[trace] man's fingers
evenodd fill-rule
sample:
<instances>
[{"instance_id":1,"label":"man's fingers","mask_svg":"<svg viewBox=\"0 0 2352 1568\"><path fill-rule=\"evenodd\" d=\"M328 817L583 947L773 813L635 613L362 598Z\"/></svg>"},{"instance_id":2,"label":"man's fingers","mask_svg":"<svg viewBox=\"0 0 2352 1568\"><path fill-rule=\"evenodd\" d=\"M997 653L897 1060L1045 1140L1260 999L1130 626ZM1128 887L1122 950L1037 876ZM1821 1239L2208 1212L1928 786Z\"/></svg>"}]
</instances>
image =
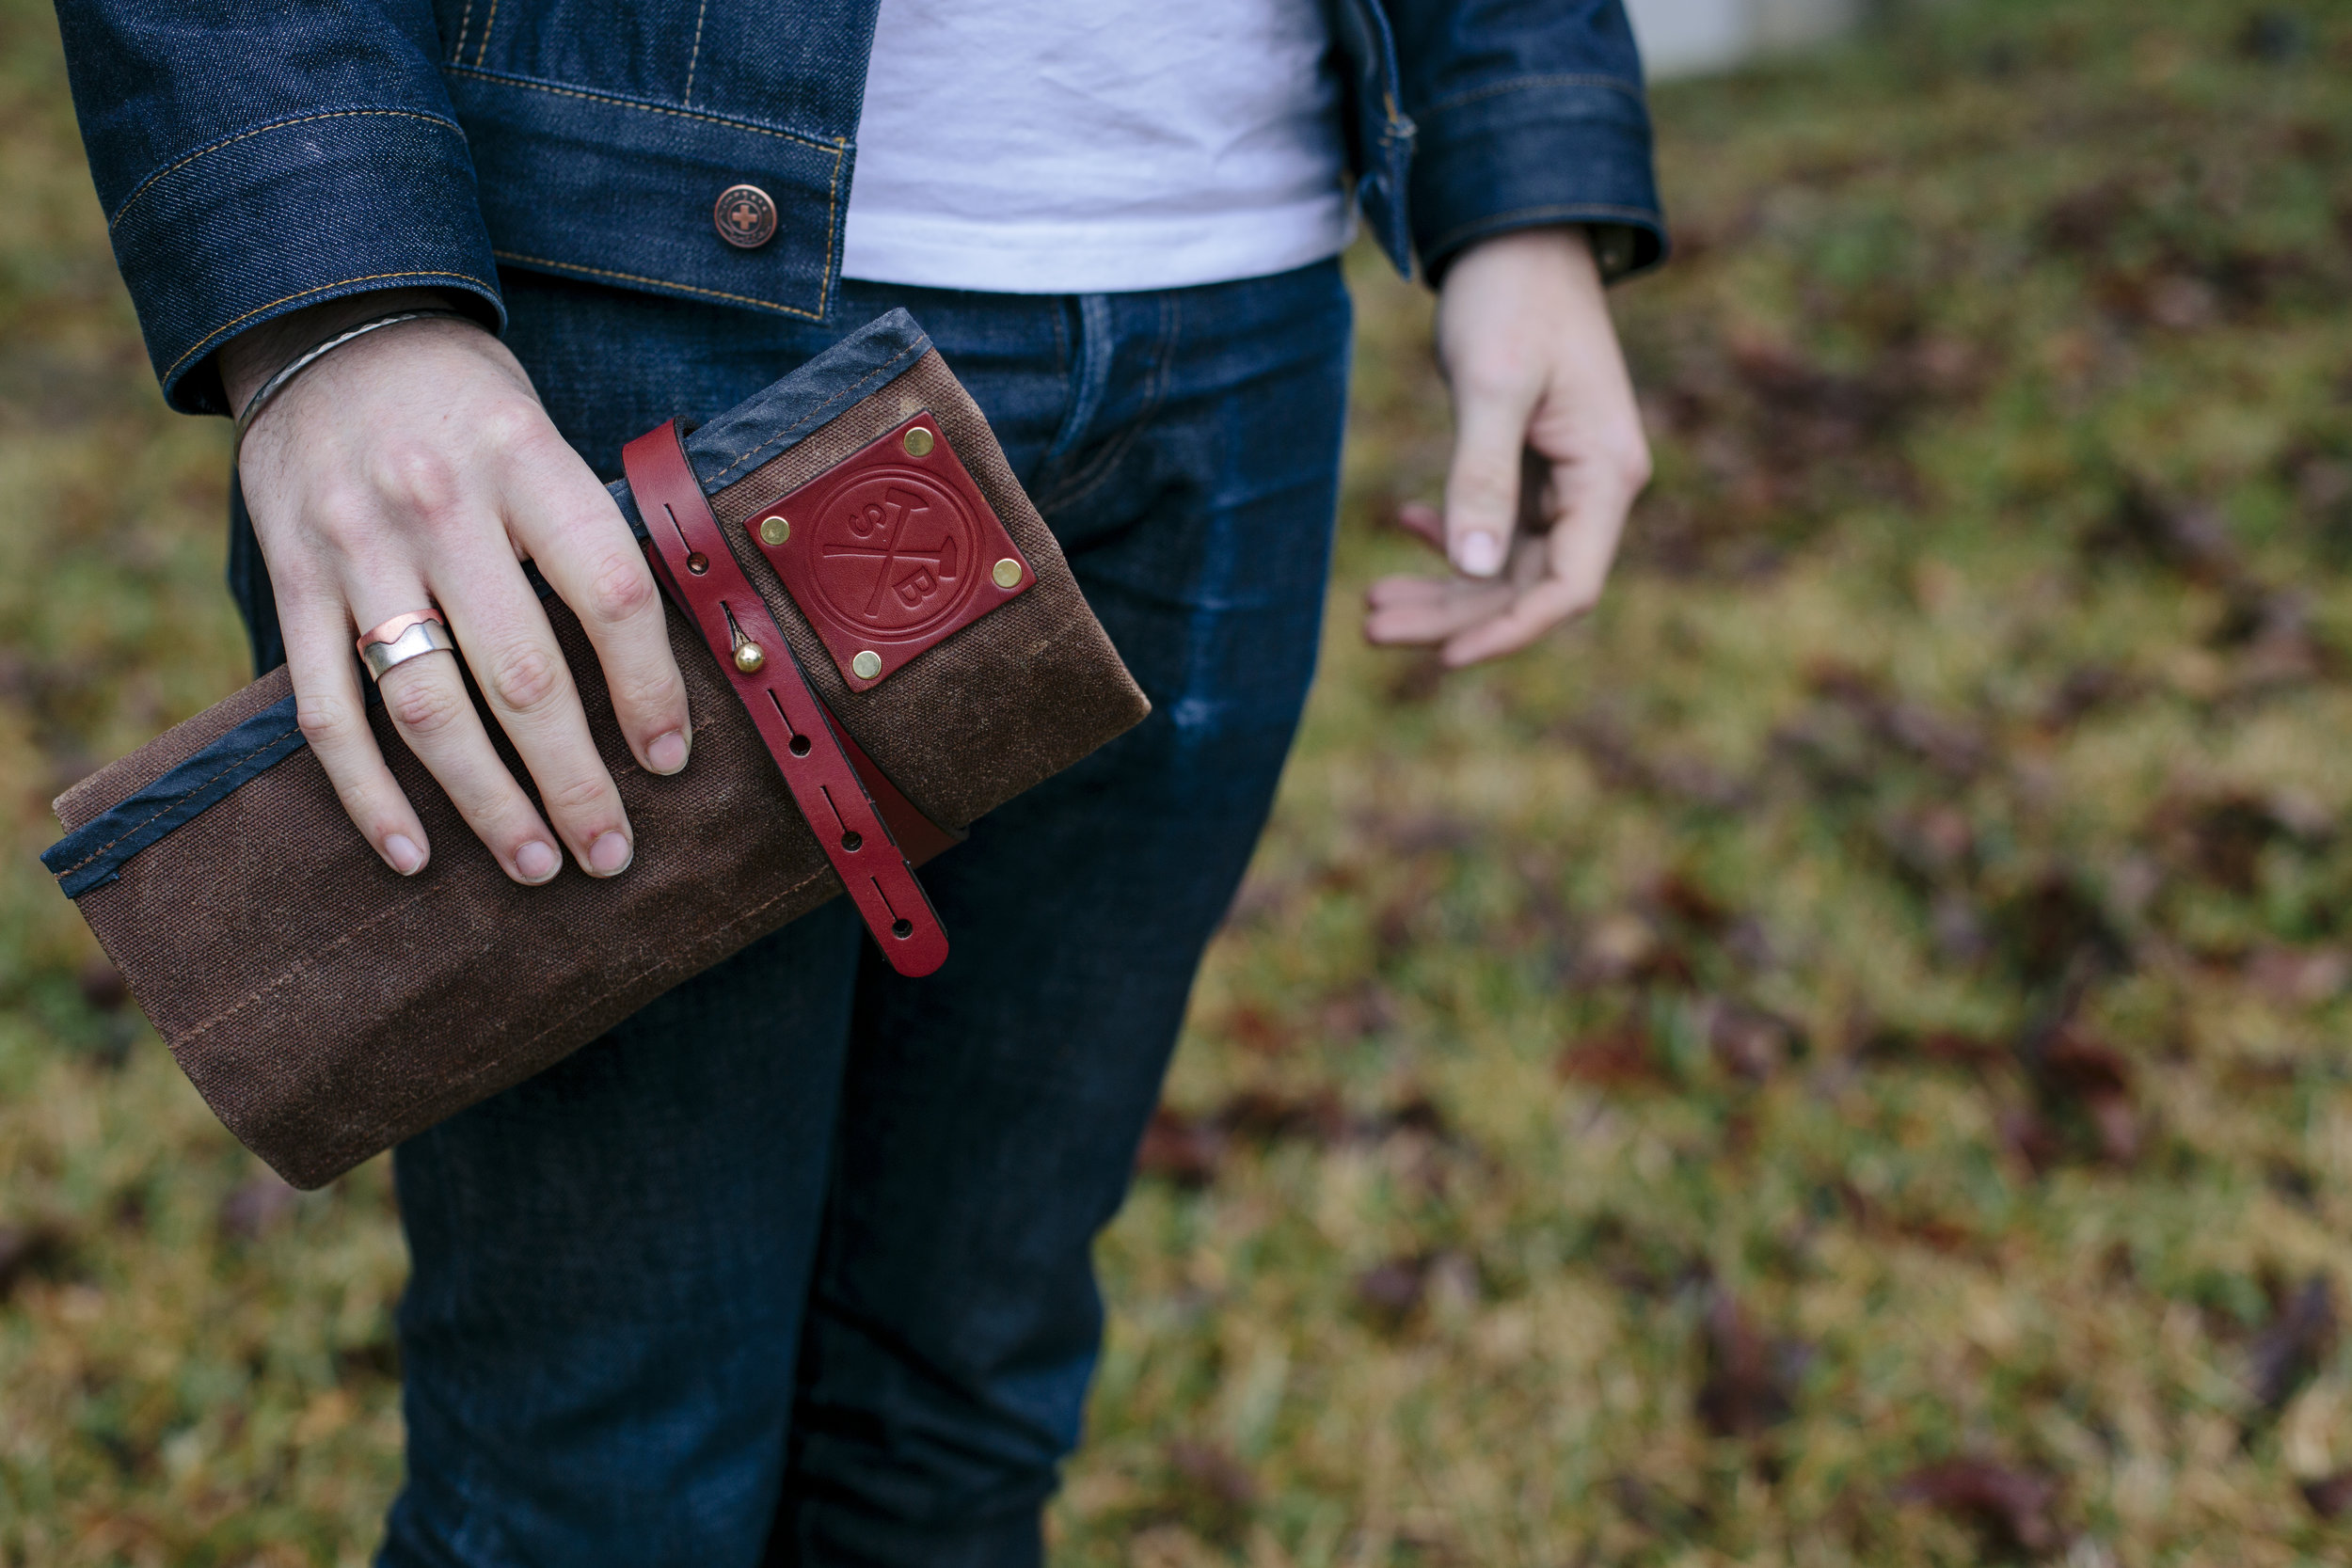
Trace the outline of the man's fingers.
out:
<instances>
[{"instance_id":1,"label":"man's fingers","mask_svg":"<svg viewBox=\"0 0 2352 1568\"><path fill-rule=\"evenodd\" d=\"M420 821L384 761L367 719L365 698L341 599L282 594L280 613L291 612L285 626L289 666L300 731L323 768L355 826L386 863L405 877L423 868L431 847Z\"/></svg>"},{"instance_id":2,"label":"man's fingers","mask_svg":"<svg viewBox=\"0 0 2352 1568\"><path fill-rule=\"evenodd\" d=\"M1395 515L1396 524L1443 553L1446 549L1445 516L1440 510L1422 502L1412 501L1401 504Z\"/></svg>"},{"instance_id":3,"label":"man's fingers","mask_svg":"<svg viewBox=\"0 0 2352 1568\"><path fill-rule=\"evenodd\" d=\"M492 547L503 536L486 531L467 536L470 548L457 548L434 560L434 588L474 679L535 784L549 822L585 871L594 876L616 876L633 860L633 840L624 806L590 735L580 698L546 615L510 550ZM453 737L483 734L469 703L459 724L452 715ZM448 694L438 686L422 689L416 701L426 705ZM473 748L469 740L463 743L470 777ZM388 704L394 704L389 675L383 684ZM481 748L495 762L485 735Z\"/></svg>"},{"instance_id":4,"label":"man's fingers","mask_svg":"<svg viewBox=\"0 0 2352 1568\"><path fill-rule=\"evenodd\" d=\"M1454 579L1444 581L1401 577L1383 579L1368 590L1365 637L1375 644L1428 644L1445 641L1466 627L1486 621L1508 609L1513 590L1504 582Z\"/></svg>"},{"instance_id":5,"label":"man's fingers","mask_svg":"<svg viewBox=\"0 0 2352 1568\"><path fill-rule=\"evenodd\" d=\"M1591 609L1596 597L1559 579L1549 578L1520 594L1503 612L1468 627L1447 641L1440 655L1447 665L1456 668L1522 649L1562 623Z\"/></svg>"},{"instance_id":6,"label":"man's fingers","mask_svg":"<svg viewBox=\"0 0 2352 1568\"><path fill-rule=\"evenodd\" d=\"M1444 526L1447 553L1458 570L1474 577L1492 577L1505 566L1518 516L1522 458L1535 392L1508 382L1485 383L1470 381L1456 387L1456 436L1446 485Z\"/></svg>"},{"instance_id":7,"label":"man's fingers","mask_svg":"<svg viewBox=\"0 0 2352 1568\"><path fill-rule=\"evenodd\" d=\"M597 652L619 726L641 765L656 774L675 774L685 767L691 740L684 683L671 648L661 594L641 548L610 498L566 447L559 462L525 463L506 487L510 530L565 604L572 609Z\"/></svg>"},{"instance_id":8,"label":"man's fingers","mask_svg":"<svg viewBox=\"0 0 2352 1568\"><path fill-rule=\"evenodd\" d=\"M532 886L548 880L562 868L553 836L498 755L476 713L454 656L437 651L406 659L377 682L389 716L409 747L448 794L453 805L511 879Z\"/></svg>"}]
</instances>

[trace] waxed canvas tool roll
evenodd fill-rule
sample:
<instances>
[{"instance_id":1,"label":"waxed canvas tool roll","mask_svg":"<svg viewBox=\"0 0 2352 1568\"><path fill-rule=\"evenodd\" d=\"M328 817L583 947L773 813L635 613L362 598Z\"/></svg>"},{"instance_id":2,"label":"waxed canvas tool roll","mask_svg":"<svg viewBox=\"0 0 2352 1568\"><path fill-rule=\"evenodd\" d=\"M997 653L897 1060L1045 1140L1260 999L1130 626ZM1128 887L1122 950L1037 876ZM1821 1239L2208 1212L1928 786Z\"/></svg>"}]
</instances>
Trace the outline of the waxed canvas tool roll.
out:
<instances>
[{"instance_id":1,"label":"waxed canvas tool roll","mask_svg":"<svg viewBox=\"0 0 2352 1568\"><path fill-rule=\"evenodd\" d=\"M638 768L615 724L596 657L572 613L551 595L544 601L637 834L634 865L616 879L593 880L569 863L550 884L525 889L505 878L376 706L376 740L432 838L432 863L413 879L392 873L355 831L294 723L289 680L281 668L78 784L55 803L68 834L46 858L197 1089L233 1133L295 1186L313 1187L438 1120L553 1064L661 993L841 893L843 886L704 637L672 601L669 626L695 727L690 766L669 779ZM952 833L1125 730L1149 711L977 409L910 316L895 311L685 438L686 456L737 559L834 722L930 822ZM1035 576L1017 594L866 684L849 679L753 536L760 515L926 411ZM528 779L487 712L484 722L518 779ZM624 480L612 487L634 528L645 529Z\"/></svg>"}]
</instances>

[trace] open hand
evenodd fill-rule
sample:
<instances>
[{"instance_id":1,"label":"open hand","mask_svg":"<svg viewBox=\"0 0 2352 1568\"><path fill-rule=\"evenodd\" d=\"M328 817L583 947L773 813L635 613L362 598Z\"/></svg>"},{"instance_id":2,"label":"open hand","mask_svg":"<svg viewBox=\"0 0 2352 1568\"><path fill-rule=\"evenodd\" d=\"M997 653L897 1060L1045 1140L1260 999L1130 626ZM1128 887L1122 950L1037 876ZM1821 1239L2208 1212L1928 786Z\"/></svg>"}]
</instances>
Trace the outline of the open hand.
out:
<instances>
[{"instance_id":1,"label":"open hand","mask_svg":"<svg viewBox=\"0 0 2352 1568\"><path fill-rule=\"evenodd\" d=\"M1576 227L1517 230L1479 243L1456 259L1444 278L1438 313L1438 356L1454 403L1456 435L1442 511L1414 502L1401 509L1398 522L1446 553L1456 572L1447 578L1391 576L1374 583L1367 594L1366 638L1380 644L1440 644L1443 662L1455 668L1515 651L1596 604L1613 562L1629 509L1650 476L1648 447L1585 231Z\"/></svg>"},{"instance_id":2,"label":"open hand","mask_svg":"<svg viewBox=\"0 0 2352 1568\"><path fill-rule=\"evenodd\" d=\"M240 482L277 594L300 727L357 827L389 865L406 876L422 868L431 850L421 825L384 761L368 722L354 638L393 616L435 604L443 611L468 667L536 785L546 817L501 761L467 691L455 656L427 653L388 671L379 687L390 720L508 876L529 885L556 877L564 845L589 875L616 876L633 860L633 835L620 798L594 745L579 691L520 561L531 559L583 626L600 659L620 726L642 767L667 775L685 767L691 739L684 686L670 649L660 592L629 529L602 485L550 423L517 360L488 332L446 317L398 324L350 341L304 371L254 420L240 454ZM235 406L300 350L358 321L441 299L429 293L378 293L298 312L232 341L222 352L222 375Z\"/></svg>"}]
</instances>

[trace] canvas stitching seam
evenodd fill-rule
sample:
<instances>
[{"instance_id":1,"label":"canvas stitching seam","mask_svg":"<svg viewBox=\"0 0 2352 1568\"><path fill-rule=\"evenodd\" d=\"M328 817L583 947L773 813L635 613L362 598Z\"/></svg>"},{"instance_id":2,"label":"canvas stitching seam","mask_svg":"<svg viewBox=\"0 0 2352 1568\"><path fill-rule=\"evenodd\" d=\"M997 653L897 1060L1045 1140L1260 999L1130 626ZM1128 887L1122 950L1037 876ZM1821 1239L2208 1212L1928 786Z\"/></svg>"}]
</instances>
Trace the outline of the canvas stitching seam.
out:
<instances>
[{"instance_id":1,"label":"canvas stitching seam","mask_svg":"<svg viewBox=\"0 0 2352 1568\"><path fill-rule=\"evenodd\" d=\"M372 927L438 894L421 892L367 919L305 958L259 989L215 1015L189 1027L171 1043L175 1052L294 980L333 952L358 939ZM797 893L827 873L821 870L795 883L730 924L739 926ZM591 1003L576 1008L516 1048L525 1049L564 1027L570 1020L596 1004ZM673 966L673 960L664 959L628 977L625 986Z\"/></svg>"},{"instance_id":2,"label":"canvas stitching seam","mask_svg":"<svg viewBox=\"0 0 2352 1568\"><path fill-rule=\"evenodd\" d=\"M105 855L107 851L212 785L220 779L263 752L283 744L290 735L298 735L298 731L290 731L233 758L213 774L160 805L156 811L122 831L72 863L58 869L54 875L62 879Z\"/></svg>"}]
</instances>

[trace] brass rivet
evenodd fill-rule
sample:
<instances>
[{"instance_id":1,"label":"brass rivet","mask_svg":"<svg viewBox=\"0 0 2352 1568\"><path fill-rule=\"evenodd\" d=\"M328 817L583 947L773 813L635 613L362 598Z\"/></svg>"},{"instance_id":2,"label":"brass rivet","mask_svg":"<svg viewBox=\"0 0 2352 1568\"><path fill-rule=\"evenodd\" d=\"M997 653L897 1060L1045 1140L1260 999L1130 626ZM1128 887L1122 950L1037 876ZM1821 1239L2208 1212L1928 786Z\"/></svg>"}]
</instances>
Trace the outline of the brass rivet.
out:
<instances>
[{"instance_id":1,"label":"brass rivet","mask_svg":"<svg viewBox=\"0 0 2352 1568\"><path fill-rule=\"evenodd\" d=\"M862 650L853 657L850 662L851 672L860 679L870 680L876 677L882 670L882 658L874 650Z\"/></svg>"},{"instance_id":2,"label":"brass rivet","mask_svg":"<svg viewBox=\"0 0 2352 1568\"><path fill-rule=\"evenodd\" d=\"M747 641L735 649L733 657L734 662L739 671L747 674L755 673L762 668L765 661L764 652L756 642Z\"/></svg>"},{"instance_id":3,"label":"brass rivet","mask_svg":"<svg viewBox=\"0 0 2352 1568\"><path fill-rule=\"evenodd\" d=\"M790 524L787 518L779 515L764 518L758 525L759 536L763 543L771 546L779 546L787 543L790 533Z\"/></svg>"},{"instance_id":4,"label":"brass rivet","mask_svg":"<svg viewBox=\"0 0 2352 1568\"><path fill-rule=\"evenodd\" d=\"M699 551L689 554L686 563L691 574L697 576L705 575L708 569L709 563L706 555Z\"/></svg>"},{"instance_id":5,"label":"brass rivet","mask_svg":"<svg viewBox=\"0 0 2352 1568\"><path fill-rule=\"evenodd\" d=\"M918 426L906 431L903 442L905 450L910 456L920 458L928 455L933 449L934 441L931 433L927 429Z\"/></svg>"},{"instance_id":6,"label":"brass rivet","mask_svg":"<svg viewBox=\"0 0 2352 1568\"><path fill-rule=\"evenodd\" d=\"M992 570L993 580L1001 589L1009 590L1018 585L1024 573L1022 563L1014 558L1004 558L996 562Z\"/></svg>"}]
</instances>

